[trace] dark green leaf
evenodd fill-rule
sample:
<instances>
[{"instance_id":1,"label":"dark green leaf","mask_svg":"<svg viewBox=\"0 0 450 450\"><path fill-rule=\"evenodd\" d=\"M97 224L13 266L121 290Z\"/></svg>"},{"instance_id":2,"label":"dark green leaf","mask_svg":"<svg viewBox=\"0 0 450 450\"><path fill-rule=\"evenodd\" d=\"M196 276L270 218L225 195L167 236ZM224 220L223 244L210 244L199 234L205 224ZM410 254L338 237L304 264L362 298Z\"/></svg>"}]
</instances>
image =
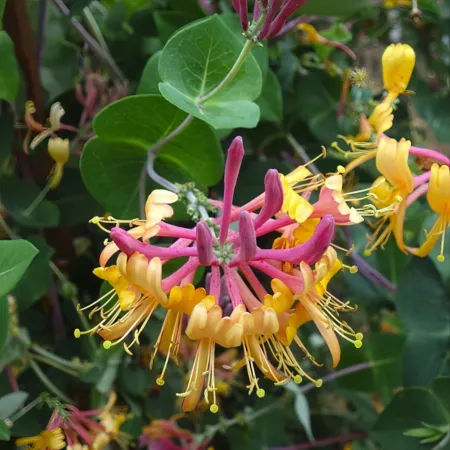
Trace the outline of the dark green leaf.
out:
<instances>
[{"instance_id":1,"label":"dark green leaf","mask_svg":"<svg viewBox=\"0 0 450 450\"><path fill-rule=\"evenodd\" d=\"M383 450L418 450L423 449L419 439L404 435L404 432L411 429L423 427L424 423L436 425L442 425L446 424L446 411L443 409L435 395L425 389L417 388L412 389L407 389L397 394L383 412L379 418L373 429L372 434Z\"/></svg>"},{"instance_id":2,"label":"dark green leaf","mask_svg":"<svg viewBox=\"0 0 450 450\"><path fill-rule=\"evenodd\" d=\"M48 292L52 273L49 264L49 262L54 252L52 248L47 245L45 239L38 235L29 237L28 238L29 241L38 249L39 253L21 279L12 293L17 299L20 311L23 311L28 308Z\"/></svg>"},{"instance_id":3,"label":"dark green leaf","mask_svg":"<svg viewBox=\"0 0 450 450\"><path fill-rule=\"evenodd\" d=\"M185 12L177 11L155 11L154 15L154 19L158 32L158 34L163 44L167 42L172 35L180 28L188 24L196 19L195 15L190 14Z\"/></svg>"},{"instance_id":4,"label":"dark green leaf","mask_svg":"<svg viewBox=\"0 0 450 450\"><path fill-rule=\"evenodd\" d=\"M19 71L12 40L5 31L0 31L0 54L2 62L0 66L0 98L12 103L14 102L17 96L19 88Z\"/></svg>"},{"instance_id":5,"label":"dark green leaf","mask_svg":"<svg viewBox=\"0 0 450 450\"><path fill-rule=\"evenodd\" d=\"M281 122L283 118L283 108L281 87L277 78L273 71L269 70L264 81L263 88L260 96L256 101L260 108L261 114L261 120L277 122Z\"/></svg>"},{"instance_id":6,"label":"dark green leaf","mask_svg":"<svg viewBox=\"0 0 450 450\"><path fill-rule=\"evenodd\" d=\"M0 141L0 167L6 159L11 155L14 135L14 115L11 113L5 112L0 115L0 136L2 137Z\"/></svg>"},{"instance_id":7,"label":"dark green leaf","mask_svg":"<svg viewBox=\"0 0 450 450\"><path fill-rule=\"evenodd\" d=\"M433 380L430 385L431 390L436 396L440 400L441 404L447 411L449 419L448 420L450 424L450 377L440 377Z\"/></svg>"},{"instance_id":8,"label":"dark green leaf","mask_svg":"<svg viewBox=\"0 0 450 450\"><path fill-rule=\"evenodd\" d=\"M398 282L396 297L396 304L400 318L404 323L408 332L403 364L404 370L404 381L406 385L427 385L438 374L450 344L450 304L440 277L430 260L415 258L411 262Z\"/></svg>"},{"instance_id":9,"label":"dark green leaf","mask_svg":"<svg viewBox=\"0 0 450 450\"><path fill-rule=\"evenodd\" d=\"M339 2L337 1L330 2L329 0L316 0L307 3L301 7L300 12L301 14L331 16L348 16L372 7L372 2L369 0L348 0Z\"/></svg>"},{"instance_id":10,"label":"dark green leaf","mask_svg":"<svg viewBox=\"0 0 450 450\"><path fill-rule=\"evenodd\" d=\"M9 441L10 439L10 430L9 428L4 421L0 421L0 441Z\"/></svg>"},{"instance_id":11,"label":"dark green leaf","mask_svg":"<svg viewBox=\"0 0 450 450\"><path fill-rule=\"evenodd\" d=\"M29 395L25 392L19 391L18 392L14 392L6 395L0 398L0 421L4 420L8 418L24 405L25 402Z\"/></svg>"},{"instance_id":12,"label":"dark green leaf","mask_svg":"<svg viewBox=\"0 0 450 450\"><path fill-rule=\"evenodd\" d=\"M59 212L56 205L47 200L43 200L32 212L28 213L27 210L40 193L40 189L35 185L29 181L25 180L21 180L14 178L5 176L0 179L0 193L1 201L4 207L19 224L32 228L45 228L57 226L59 221Z\"/></svg>"},{"instance_id":13,"label":"dark green leaf","mask_svg":"<svg viewBox=\"0 0 450 450\"><path fill-rule=\"evenodd\" d=\"M160 58L159 71L163 82L159 86L161 94L169 101L188 113L208 122L216 128L255 127L259 119L259 108L253 101L260 95L262 84L261 71L253 56L249 55L235 77L210 100L203 102L201 98L215 89L228 74L240 54L242 47L239 41L217 15L184 27L173 36L166 45Z\"/></svg>"},{"instance_id":14,"label":"dark green leaf","mask_svg":"<svg viewBox=\"0 0 450 450\"><path fill-rule=\"evenodd\" d=\"M31 263L38 251L32 244L25 240L13 240L9 241L0 241L0 298L12 291Z\"/></svg>"},{"instance_id":15,"label":"dark green leaf","mask_svg":"<svg viewBox=\"0 0 450 450\"><path fill-rule=\"evenodd\" d=\"M9 326L9 308L8 299L5 295L4 297L0 297L0 353L3 348L8 336Z\"/></svg>"},{"instance_id":16,"label":"dark green leaf","mask_svg":"<svg viewBox=\"0 0 450 450\"><path fill-rule=\"evenodd\" d=\"M147 158L147 151L156 143L180 125L186 115L159 96L143 95L126 98L104 109L97 117L94 123L94 128L98 136L88 142L84 149L81 164L83 178L88 189L101 205L113 214L125 218L138 217L139 180ZM156 162L156 170L164 176L172 178L176 181L191 180L203 185L214 185L221 178L223 170L223 155L214 132L210 127L201 121L194 119L187 128L163 147ZM147 193L157 186L148 179L147 186Z\"/></svg>"}]
</instances>

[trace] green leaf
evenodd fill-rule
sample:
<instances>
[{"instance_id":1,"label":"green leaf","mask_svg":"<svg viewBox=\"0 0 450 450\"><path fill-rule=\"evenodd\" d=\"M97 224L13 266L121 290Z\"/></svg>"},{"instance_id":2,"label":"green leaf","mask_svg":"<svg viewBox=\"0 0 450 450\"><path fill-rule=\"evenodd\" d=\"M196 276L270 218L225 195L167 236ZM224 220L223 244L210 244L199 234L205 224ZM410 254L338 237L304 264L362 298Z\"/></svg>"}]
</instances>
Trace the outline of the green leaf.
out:
<instances>
[{"instance_id":1,"label":"green leaf","mask_svg":"<svg viewBox=\"0 0 450 450\"><path fill-rule=\"evenodd\" d=\"M431 382L430 387L431 390L436 396L440 401L442 405L446 410L448 415L448 421L450 424L450 377L438 377Z\"/></svg>"},{"instance_id":2,"label":"green leaf","mask_svg":"<svg viewBox=\"0 0 450 450\"><path fill-rule=\"evenodd\" d=\"M414 258L405 271L398 283L395 301L400 319L404 322L407 332L407 339L403 361L405 385L427 385L438 374L450 344L450 305L441 279L429 258L424 259Z\"/></svg>"},{"instance_id":3,"label":"green leaf","mask_svg":"<svg viewBox=\"0 0 450 450\"><path fill-rule=\"evenodd\" d=\"M145 67L141 77L139 85L137 89L137 94L159 94L159 90L158 86L161 80L158 69L161 52L157 52L149 59Z\"/></svg>"},{"instance_id":4,"label":"green leaf","mask_svg":"<svg viewBox=\"0 0 450 450\"><path fill-rule=\"evenodd\" d=\"M0 422L8 418L17 411L18 411L28 398L28 393L20 391L18 391L6 395L0 398Z\"/></svg>"},{"instance_id":5,"label":"green leaf","mask_svg":"<svg viewBox=\"0 0 450 450\"><path fill-rule=\"evenodd\" d=\"M380 416L372 431L372 436L381 446L382 450L419 450L423 448L420 442L417 438L405 435L405 431L423 427L424 423L430 423L434 425L446 425L446 414L435 395L425 389L419 388L410 388L396 394L396 395Z\"/></svg>"},{"instance_id":6,"label":"green leaf","mask_svg":"<svg viewBox=\"0 0 450 450\"><path fill-rule=\"evenodd\" d=\"M4 421L0 421L0 441L9 441L11 433L9 428Z\"/></svg>"},{"instance_id":7,"label":"green leaf","mask_svg":"<svg viewBox=\"0 0 450 450\"><path fill-rule=\"evenodd\" d=\"M10 103L14 102L18 94L19 88L19 80L20 78L18 64L15 55L13 42L6 32L2 30L0 33L0 54L2 62L0 66L0 99L6 100Z\"/></svg>"},{"instance_id":8,"label":"green leaf","mask_svg":"<svg viewBox=\"0 0 450 450\"><path fill-rule=\"evenodd\" d=\"M304 428L309 441L315 441L312 431L311 422L311 415L308 401L305 394L302 391L300 387L291 381L284 387L290 392L294 393L294 409L298 419Z\"/></svg>"},{"instance_id":9,"label":"green leaf","mask_svg":"<svg viewBox=\"0 0 450 450\"><path fill-rule=\"evenodd\" d=\"M283 118L283 112L282 93L280 84L274 72L269 70L263 84L263 88L260 96L256 102L259 105L261 113L261 120L276 122L281 122Z\"/></svg>"},{"instance_id":10,"label":"green leaf","mask_svg":"<svg viewBox=\"0 0 450 450\"><path fill-rule=\"evenodd\" d=\"M0 134L1 138L0 143L0 167L6 159L11 155L12 151L12 147L14 135L14 116L12 112L5 112L0 115Z\"/></svg>"},{"instance_id":11,"label":"green leaf","mask_svg":"<svg viewBox=\"0 0 450 450\"><path fill-rule=\"evenodd\" d=\"M334 22L328 30L321 31L321 35L330 41L342 43L346 43L351 41L352 37L351 33L346 27L343 23L338 22ZM323 60L327 59L330 55L336 48L321 44L315 44L315 48L317 53L320 57Z\"/></svg>"},{"instance_id":12,"label":"green leaf","mask_svg":"<svg viewBox=\"0 0 450 450\"><path fill-rule=\"evenodd\" d=\"M54 252L52 248L47 245L45 239L36 235L27 238L38 250L38 254L13 291L13 295L17 298L19 309L23 311L31 306L44 295L47 293L50 287L51 275L52 273L49 264L49 262Z\"/></svg>"},{"instance_id":13,"label":"green leaf","mask_svg":"<svg viewBox=\"0 0 450 450\"><path fill-rule=\"evenodd\" d=\"M331 2L328 0L315 0L312 2L308 2L300 8L299 12L302 14L330 16L348 16L372 7L372 2L369 0L349 0L338 2L337 1Z\"/></svg>"},{"instance_id":14,"label":"green leaf","mask_svg":"<svg viewBox=\"0 0 450 450\"><path fill-rule=\"evenodd\" d=\"M32 244L25 240L14 240L8 241L0 241L0 298L12 291L31 263L38 251Z\"/></svg>"},{"instance_id":15,"label":"green leaf","mask_svg":"<svg viewBox=\"0 0 450 450\"><path fill-rule=\"evenodd\" d=\"M307 122L311 131L320 143L327 145L334 140L339 132L336 116L341 87L341 83L338 77L331 77L323 72L311 72L310 74L298 78L296 84L295 106L298 117Z\"/></svg>"},{"instance_id":16,"label":"green leaf","mask_svg":"<svg viewBox=\"0 0 450 450\"><path fill-rule=\"evenodd\" d=\"M232 81L222 89L211 99L203 103L201 97L209 93L220 84L229 72L238 58L243 47L232 32L217 15L198 21L185 27L175 34L167 43L160 58L159 69L162 82L159 87L161 93L169 101L188 113L209 123L217 129L242 127L251 128L256 126L259 120L259 107L253 101L259 96L262 86L262 74L254 57L249 55Z\"/></svg>"},{"instance_id":17,"label":"green leaf","mask_svg":"<svg viewBox=\"0 0 450 450\"><path fill-rule=\"evenodd\" d=\"M365 362L370 362L372 367L358 373L347 375L339 380L339 385L347 389L351 389L366 392L378 391L386 398L390 396L393 389L397 388L402 385L401 372L401 357L403 350L405 341L405 337L397 334L379 333L374 333L364 336L363 345L362 349L357 349L353 346L349 345L343 348L341 366L346 367Z\"/></svg>"},{"instance_id":18,"label":"green leaf","mask_svg":"<svg viewBox=\"0 0 450 450\"><path fill-rule=\"evenodd\" d=\"M140 95L123 99L104 109L94 120L94 130L98 136L89 141L83 151L81 162L82 175L87 188L97 201L112 214L126 219L139 216L139 182L142 170L146 162L148 150L180 125L187 116L161 97L150 95ZM208 186L216 184L221 178L223 171L223 154L214 131L205 123L194 119L187 128L169 142L162 148L156 161L155 169L164 176L179 182L191 181ZM146 188L147 193L158 186L148 178Z\"/></svg>"},{"instance_id":19,"label":"green leaf","mask_svg":"<svg viewBox=\"0 0 450 450\"><path fill-rule=\"evenodd\" d=\"M3 348L8 336L9 326L9 307L8 300L6 296L0 298L0 353Z\"/></svg>"},{"instance_id":20,"label":"green leaf","mask_svg":"<svg viewBox=\"0 0 450 450\"><path fill-rule=\"evenodd\" d=\"M56 205L47 200L43 200L30 214L26 212L27 209L40 194L40 189L32 183L26 180L21 180L7 176L3 176L0 181L0 198L4 207L19 224L32 228L47 228L57 226L59 221L59 212Z\"/></svg>"}]
</instances>

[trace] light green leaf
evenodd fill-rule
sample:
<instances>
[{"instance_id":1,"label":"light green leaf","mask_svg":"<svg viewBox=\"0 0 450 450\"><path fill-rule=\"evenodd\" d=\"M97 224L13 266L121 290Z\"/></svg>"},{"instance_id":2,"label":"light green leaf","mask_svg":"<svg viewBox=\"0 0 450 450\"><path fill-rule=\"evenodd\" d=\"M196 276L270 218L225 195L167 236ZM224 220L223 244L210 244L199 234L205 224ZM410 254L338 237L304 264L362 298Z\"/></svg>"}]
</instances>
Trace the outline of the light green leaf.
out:
<instances>
[{"instance_id":1,"label":"light green leaf","mask_svg":"<svg viewBox=\"0 0 450 450\"><path fill-rule=\"evenodd\" d=\"M8 241L0 241L0 298L12 291L17 283L23 275L38 252L38 251L32 244L25 240L14 240Z\"/></svg>"},{"instance_id":2,"label":"light green leaf","mask_svg":"<svg viewBox=\"0 0 450 450\"><path fill-rule=\"evenodd\" d=\"M56 205L47 200L43 200L30 214L25 211L30 206L40 193L40 189L32 183L26 180L21 180L7 176L3 176L0 181L0 199L4 207L19 224L32 228L45 228L58 226L59 220L59 212Z\"/></svg>"},{"instance_id":3,"label":"light green leaf","mask_svg":"<svg viewBox=\"0 0 450 450\"><path fill-rule=\"evenodd\" d=\"M47 245L45 240L39 235L28 237L29 241L38 249L39 253L21 279L13 291L13 295L17 298L19 309L23 311L31 306L44 295L47 293L50 287L51 275L52 273L49 264L49 262L54 252L52 248Z\"/></svg>"},{"instance_id":4,"label":"light green leaf","mask_svg":"<svg viewBox=\"0 0 450 450\"><path fill-rule=\"evenodd\" d=\"M82 176L89 191L99 203L111 213L122 218L133 218L139 215L139 181L142 170L146 162L148 150L180 125L187 115L160 97L152 95L140 95L123 99L104 109L94 120L94 130L98 136L90 140L84 148L81 163ZM156 170L164 176L179 182L193 181L201 185L211 186L219 181L223 172L223 154L214 131L205 123L194 119L187 128L165 145L161 150L155 164ZM158 186L148 178L146 188L147 193Z\"/></svg>"},{"instance_id":5,"label":"light green leaf","mask_svg":"<svg viewBox=\"0 0 450 450\"><path fill-rule=\"evenodd\" d=\"M265 79L262 91L260 96L256 101L260 108L261 114L261 120L276 122L281 122L283 118L283 114L282 91L278 79L273 71L269 70Z\"/></svg>"},{"instance_id":6,"label":"light green leaf","mask_svg":"<svg viewBox=\"0 0 450 450\"><path fill-rule=\"evenodd\" d=\"M425 386L439 373L450 344L450 305L441 279L430 259L414 258L406 269L398 283L395 301L399 316L407 330L407 339L403 361L405 385Z\"/></svg>"},{"instance_id":7,"label":"light green leaf","mask_svg":"<svg viewBox=\"0 0 450 450\"><path fill-rule=\"evenodd\" d=\"M137 89L137 94L159 94L159 90L158 86L161 80L158 70L159 63L161 52L157 52L149 59L145 67L141 77L139 85Z\"/></svg>"},{"instance_id":8,"label":"light green leaf","mask_svg":"<svg viewBox=\"0 0 450 450\"><path fill-rule=\"evenodd\" d=\"M259 119L259 107L253 101L259 96L262 86L262 74L254 57L249 55L232 81L207 102L202 102L202 98L216 88L231 70L242 49L240 42L218 16L213 16L184 27L169 40L164 49L160 59L159 70L162 82L159 87L161 93L169 101L188 113L209 123L217 129L242 127L249 128L255 127Z\"/></svg>"},{"instance_id":9,"label":"light green leaf","mask_svg":"<svg viewBox=\"0 0 450 450\"><path fill-rule=\"evenodd\" d=\"M298 419L304 428L308 438L311 442L315 440L312 432L311 421L311 415L308 401L305 394L302 392L300 387L292 381L284 387L295 395L294 400L294 409Z\"/></svg>"},{"instance_id":10,"label":"light green leaf","mask_svg":"<svg viewBox=\"0 0 450 450\"><path fill-rule=\"evenodd\" d=\"M8 418L18 410L24 404L28 397L28 393L19 391L5 395L0 398L0 420L4 420Z\"/></svg>"},{"instance_id":11,"label":"light green leaf","mask_svg":"<svg viewBox=\"0 0 450 450\"><path fill-rule=\"evenodd\" d=\"M0 99L6 100L10 103L14 102L17 96L19 89L19 77L20 79L19 71L12 40L6 32L2 30L0 33L0 54L1 58L0 73Z\"/></svg>"}]
</instances>

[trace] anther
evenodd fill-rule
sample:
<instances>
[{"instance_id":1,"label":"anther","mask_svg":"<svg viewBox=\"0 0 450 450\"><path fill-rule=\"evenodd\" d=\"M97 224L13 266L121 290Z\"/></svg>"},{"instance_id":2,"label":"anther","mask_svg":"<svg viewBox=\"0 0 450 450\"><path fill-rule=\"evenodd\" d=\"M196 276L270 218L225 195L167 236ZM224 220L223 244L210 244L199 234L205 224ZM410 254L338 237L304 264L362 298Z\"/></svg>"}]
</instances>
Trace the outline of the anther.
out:
<instances>
[{"instance_id":1,"label":"anther","mask_svg":"<svg viewBox=\"0 0 450 450\"><path fill-rule=\"evenodd\" d=\"M157 385L162 387L163 386L165 385L165 381L160 377L156 379L156 381Z\"/></svg>"},{"instance_id":2,"label":"anther","mask_svg":"<svg viewBox=\"0 0 450 450\"><path fill-rule=\"evenodd\" d=\"M263 398L265 395L265 390L261 388L259 388L258 390L257 388L256 394L259 398Z\"/></svg>"},{"instance_id":3,"label":"anther","mask_svg":"<svg viewBox=\"0 0 450 450\"><path fill-rule=\"evenodd\" d=\"M112 344L111 341L107 340L108 341L104 341L103 344L104 349L106 349L106 350L110 349Z\"/></svg>"},{"instance_id":4,"label":"anther","mask_svg":"<svg viewBox=\"0 0 450 450\"><path fill-rule=\"evenodd\" d=\"M80 338L81 334L81 332L78 328L74 330L74 337L76 338Z\"/></svg>"},{"instance_id":5,"label":"anther","mask_svg":"<svg viewBox=\"0 0 450 450\"><path fill-rule=\"evenodd\" d=\"M218 412L219 408L217 404L214 404L209 407L211 408L209 408L211 413L216 414Z\"/></svg>"}]
</instances>

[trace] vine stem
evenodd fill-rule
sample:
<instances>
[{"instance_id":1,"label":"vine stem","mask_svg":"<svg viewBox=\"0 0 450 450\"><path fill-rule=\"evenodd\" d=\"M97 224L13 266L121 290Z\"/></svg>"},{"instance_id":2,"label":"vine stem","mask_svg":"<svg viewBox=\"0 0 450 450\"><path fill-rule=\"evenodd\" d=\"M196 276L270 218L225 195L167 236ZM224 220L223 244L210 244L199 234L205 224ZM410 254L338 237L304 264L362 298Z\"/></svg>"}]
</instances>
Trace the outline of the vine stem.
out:
<instances>
[{"instance_id":1,"label":"vine stem","mask_svg":"<svg viewBox=\"0 0 450 450\"><path fill-rule=\"evenodd\" d=\"M304 163L309 163L309 167L314 174L316 175L320 174L320 172L316 165L314 163L310 163L311 161L311 159L304 149L294 137L291 133L287 133L286 136L286 140Z\"/></svg>"},{"instance_id":2,"label":"vine stem","mask_svg":"<svg viewBox=\"0 0 450 450\"><path fill-rule=\"evenodd\" d=\"M303 444L299 444L282 447L274 447L269 450L308 450L322 447L334 444L343 443L348 442L354 440L362 440L367 438L367 433L361 432L356 432L338 436L322 439L312 442L305 443Z\"/></svg>"},{"instance_id":3,"label":"vine stem","mask_svg":"<svg viewBox=\"0 0 450 450\"><path fill-rule=\"evenodd\" d=\"M30 411L35 407L41 403L41 399L42 398L38 397L35 399L27 405L20 409L17 413L12 416L12 417L8 419L13 423L26 414Z\"/></svg>"},{"instance_id":4,"label":"vine stem","mask_svg":"<svg viewBox=\"0 0 450 450\"><path fill-rule=\"evenodd\" d=\"M71 403L71 400L48 378L37 363L32 359L29 362L30 366L37 376L41 381L51 392L62 400L67 403Z\"/></svg>"},{"instance_id":5,"label":"vine stem","mask_svg":"<svg viewBox=\"0 0 450 450\"><path fill-rule=\"evenodd\" d=\"M35 360L53 367L60 371L72 376L76 378L78 378L78 373L59 364L52 360L32 353L28 353L26 356L31 360Z\"/></svg>"},{"instance_id":6,"label":"vine stem","mask_svg":"<svg viewBox=\"0 0 450 450\"><path fill-rule=\"evenodd\" d=\"M70 17L70 11L64 3L63 0L52 0L57 8L64 16L69 17L73 27L79 34L83 39L91 50L108 66L114 76L121 82L125 82L126 79L122 72L116 64L110 55L106 53L100 44L94 39L77 19L73 17Z\"/></svg>"}]
</instances>

